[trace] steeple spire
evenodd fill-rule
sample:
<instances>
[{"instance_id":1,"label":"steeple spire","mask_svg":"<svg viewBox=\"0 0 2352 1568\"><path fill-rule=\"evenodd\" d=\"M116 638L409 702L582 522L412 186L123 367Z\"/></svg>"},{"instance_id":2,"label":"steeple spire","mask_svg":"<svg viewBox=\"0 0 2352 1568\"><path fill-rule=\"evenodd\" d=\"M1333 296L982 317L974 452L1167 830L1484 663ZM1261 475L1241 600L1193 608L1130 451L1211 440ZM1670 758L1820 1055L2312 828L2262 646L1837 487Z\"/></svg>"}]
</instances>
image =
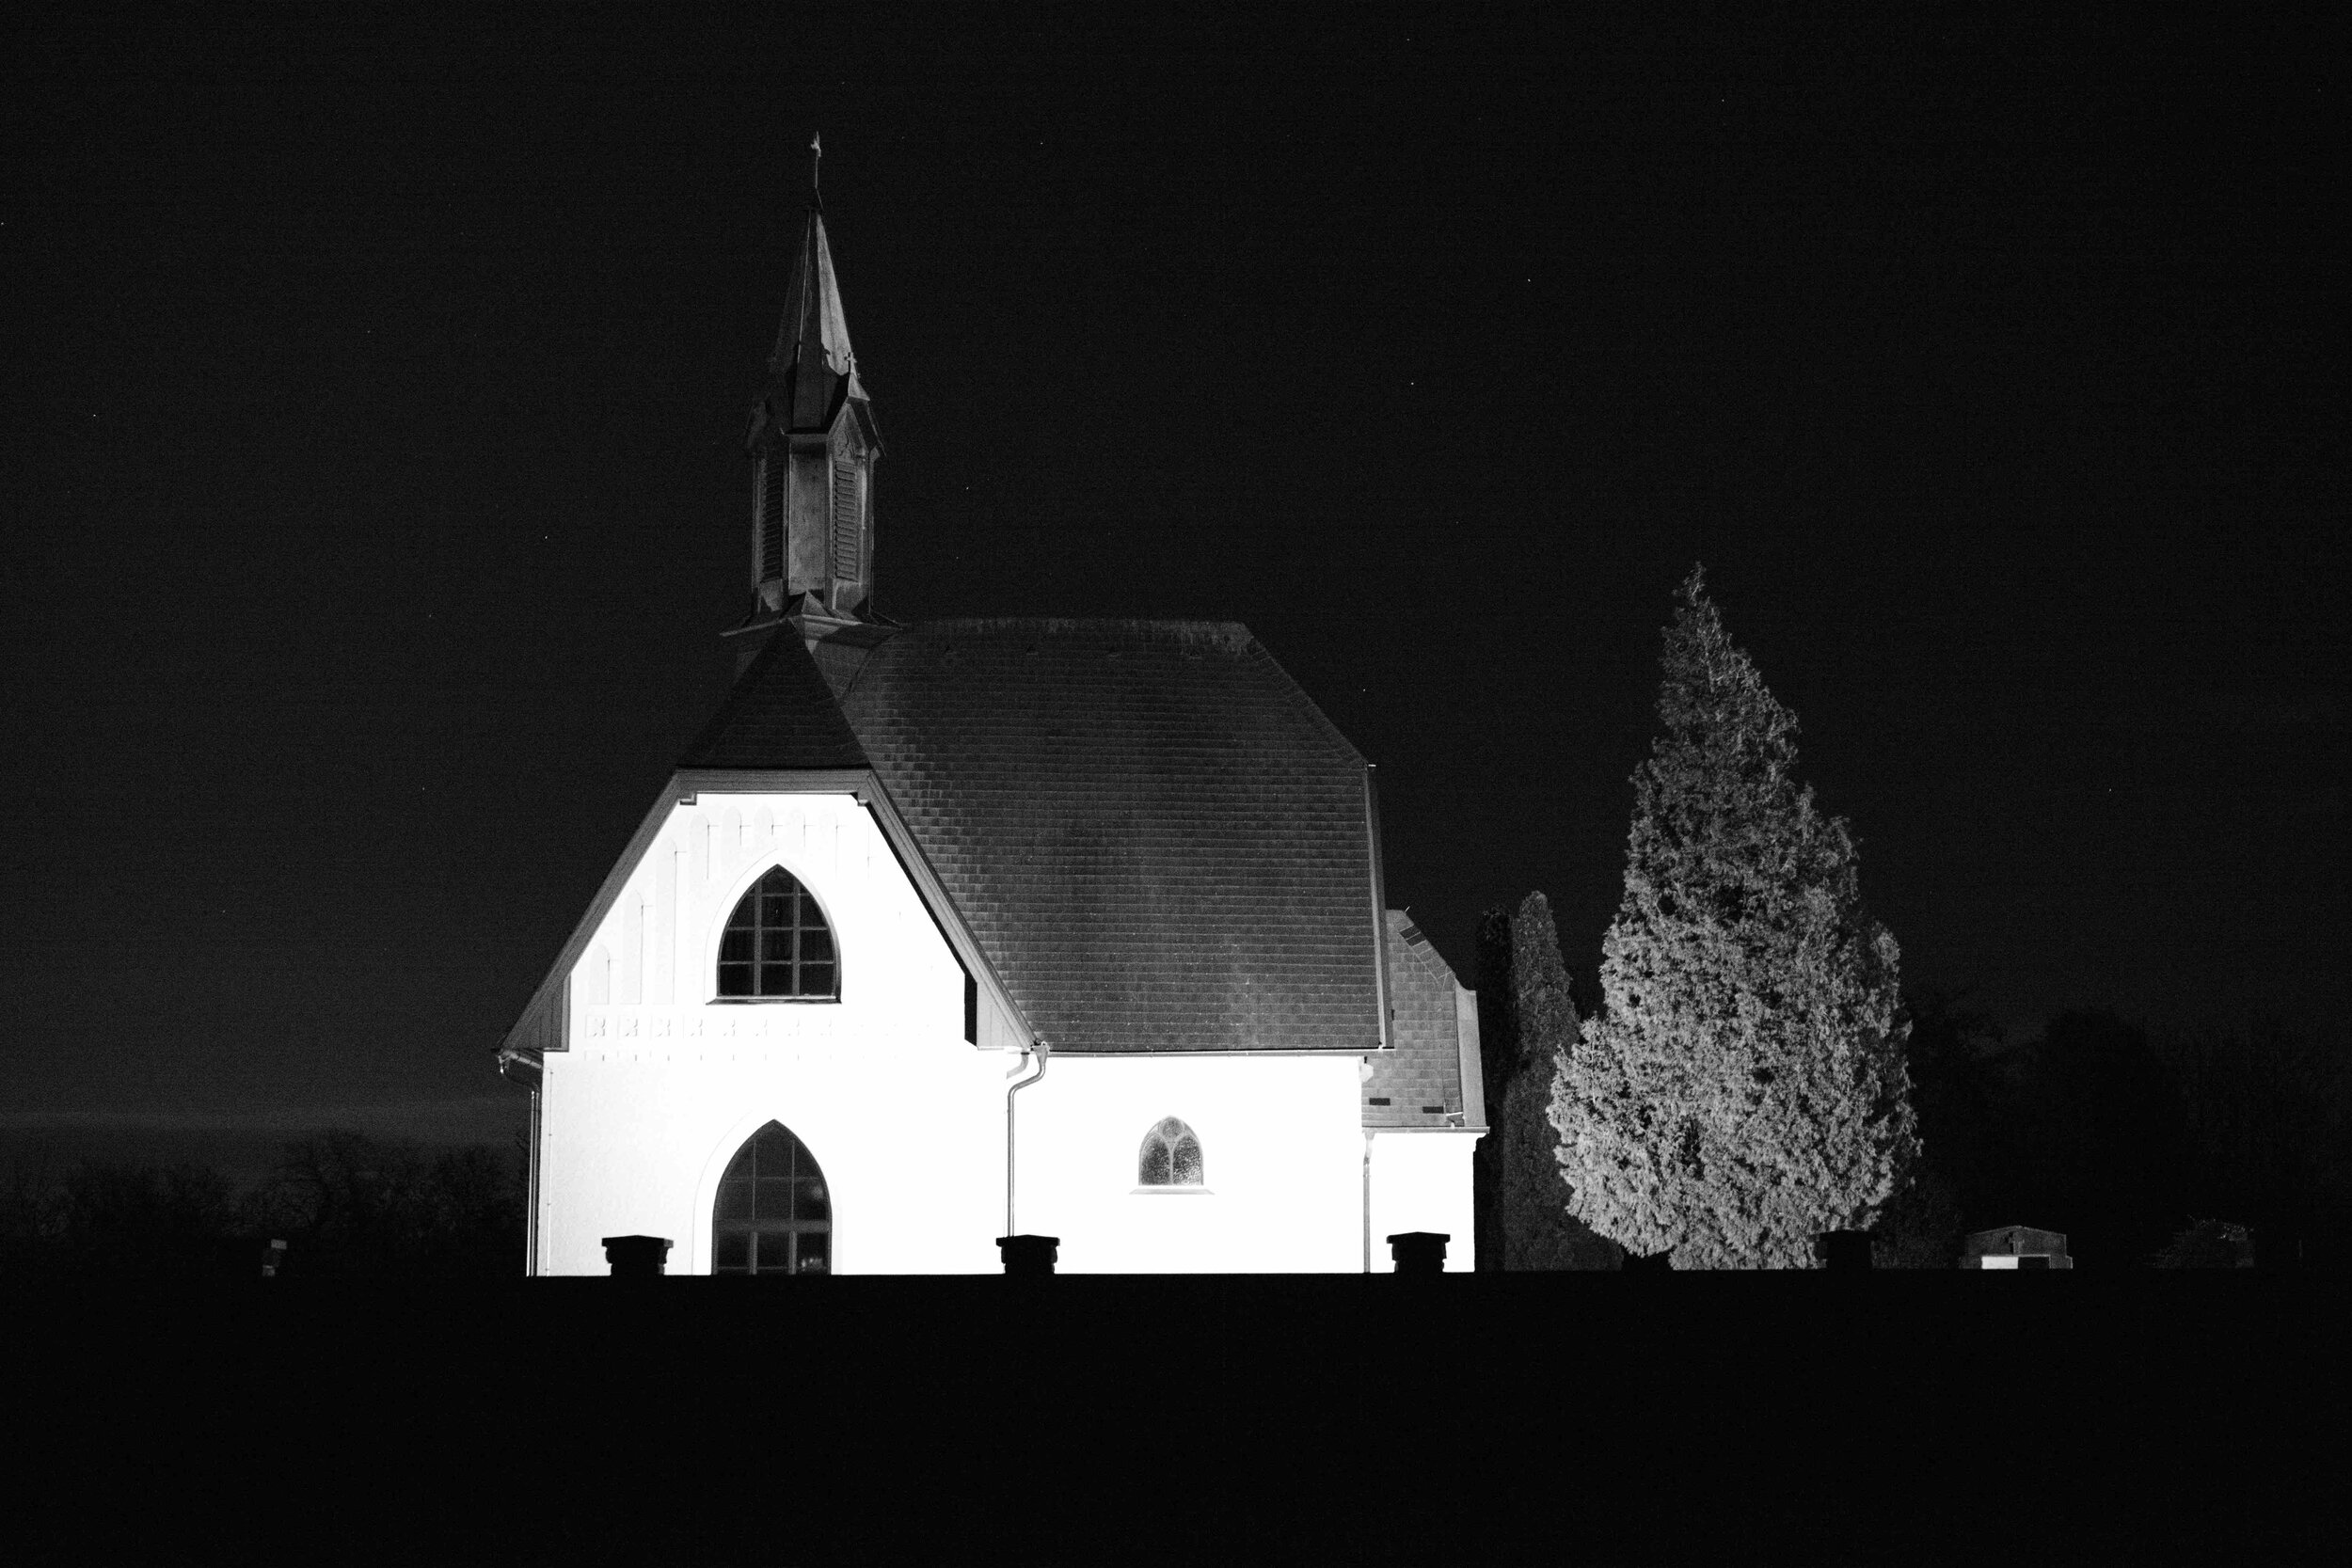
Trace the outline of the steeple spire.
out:
<instances>
[{"instance_id":1,"label":"steeple spire","mask_svg":"<svg viewBox=\"0 0 2352 1568\"><path fill-rule=\"evenodd\" d=\"M882 448L855 361L817 188L821 145L813 135L810 191L797 259L763 393L754 406L747 444L755 472L751 562L755 602L745 621L726 636L745 661L782 622L789 621L812 644L834 631L868 620L873 537L873 468Z\"/></svg>"}]
</instances>

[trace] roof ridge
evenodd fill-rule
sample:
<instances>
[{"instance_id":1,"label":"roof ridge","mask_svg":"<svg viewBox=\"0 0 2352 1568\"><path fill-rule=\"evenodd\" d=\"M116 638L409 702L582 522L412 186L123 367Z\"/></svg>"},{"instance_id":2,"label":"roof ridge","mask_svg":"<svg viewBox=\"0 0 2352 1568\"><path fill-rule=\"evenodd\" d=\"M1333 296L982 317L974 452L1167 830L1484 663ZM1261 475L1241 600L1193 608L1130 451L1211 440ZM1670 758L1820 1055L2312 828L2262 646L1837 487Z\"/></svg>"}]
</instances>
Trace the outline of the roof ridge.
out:
<instances>
[{"instance_id":1,"label":"roof ridge","mask_svg":"<svg viewBox=\"0 0 2352 1568\"><path fill-rule=\"evenodd\" d=\"M1186 641L1200 640L1238 644L1254 639L1241 622L1130 618L1019 617L959 617L916 622L907 628L909 632L969 636L1009 633L1057 635L1160 635Z\"/></svg>"}]
</instances>

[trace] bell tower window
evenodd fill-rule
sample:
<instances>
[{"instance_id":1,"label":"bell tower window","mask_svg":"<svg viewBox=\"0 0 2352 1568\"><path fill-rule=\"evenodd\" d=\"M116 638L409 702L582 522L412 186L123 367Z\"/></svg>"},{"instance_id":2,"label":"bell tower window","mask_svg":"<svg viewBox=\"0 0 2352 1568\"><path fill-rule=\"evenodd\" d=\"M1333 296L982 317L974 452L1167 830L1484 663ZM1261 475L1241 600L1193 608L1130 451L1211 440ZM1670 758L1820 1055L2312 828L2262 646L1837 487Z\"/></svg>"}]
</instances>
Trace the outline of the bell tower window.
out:
<instances>
[{"instance_id":1,"label":"bell tower window","mask_svg":"<svg viewBox=\"0 0 2352 1568\"><path fill-rule=\"evenodd\" d=\"M758 570L760 582L778 580L785 575L786 497L785 483L786 464L782 451L771 451L758 464L757 512L759 549Z\"/></svg>"},{"instance_id":2,"label":"bell tower window","mask_svg":"<svg viewBox=\"0 0 2352 1568\"><path fill-rule=\"evenodd\" d=\"M717 993L721 998L837 1000L839 965L833 934L816 897L781 866L768 870L738 904L723 934L717 972Z\"/></svg>"},{"instance_id":3,"label":"bell tower window","mask_svg":"<svg viewBox=\"0 0 2352 1568\"><path fill-rule=\"evenodd\" d=\"M834 510L833 575L838 580L854 583L862 578L860 550L864 508L863 465L854 447L845 442L835 452L833 461L834 472L833 505Z\"/></svg>"}]
</instances>

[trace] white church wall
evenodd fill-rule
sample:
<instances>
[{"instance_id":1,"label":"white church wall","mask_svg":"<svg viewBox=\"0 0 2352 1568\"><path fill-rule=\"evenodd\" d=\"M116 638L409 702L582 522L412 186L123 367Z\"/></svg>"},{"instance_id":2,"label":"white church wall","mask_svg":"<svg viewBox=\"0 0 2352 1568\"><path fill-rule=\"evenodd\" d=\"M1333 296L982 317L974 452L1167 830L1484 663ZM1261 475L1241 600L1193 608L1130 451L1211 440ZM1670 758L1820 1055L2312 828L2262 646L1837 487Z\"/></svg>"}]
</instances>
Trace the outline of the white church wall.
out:
<instances>
[{"instance_id":1,"label":"white church wall","mask_svg":"<svg viewBox=\"0 0 2352 1568\"><path fill-rule=\"evenodd\" d=\"M833 1201L835 1273L995 1271L1002 1219L1005 1076L1019 1057L974 1048L963 1037L963 973L870 816L850 795L706 795L675 807L587 946L571 977L568 1050L546 1057L541 1142L540 1270L548 1274L606 1274L601 1237L637 1232L672 1238L671 1273L709 1272L711 1208L721 1175L741 1143L772 1117L796 1133L822 1166ZM841 965L838 1003L749 1003L715 1001L718 939L738 899L771 865L782 864L816 895L835 932ZM983 1035L1002 1039L1008 1031L984 1005Z\"/></svg>"},{"instance_id":2,"label":"white church wall","mask_svg":"<svg viewBox=\"0 0 2352 1568\"><path fill-rule=\"evenodd\" d=\"M1052 1056L1046 1077L1018 1095L1016 1140L1019 1164L1017 1224L1022 1232L1059 1236L1057 1267L1064 1273L1184 1272L1360 1272L1362 1265L1362 1155L1357 1056L1250 1056L1205 1053L1154 1057ZM1137 1187L1137 1157L1148 1131L1171 1115L1184 1120L1201 1141L1205 1179L1200 1190Z\"/></svg>"},{"instance_id":3,"label":"white church wall","mask_svg":"<svg viewBox=\"0 0 2352 1568\"><path fill-rule=\"evenodd\" d=\"M1444 1267L1447 1272L1474 1272L1475 1266L1471 1157L1478 1135L1462 1132L1391 1132L1372 1133L1372 1268L1375 1273L1393 1272L1394 1261L1385 1237L1413 1230L1449 1235Z\"/></svg>"},{"instance_id":4,"label":"white church wall","mask_svg":"<svg viewBox=\"0 0 2352 1568\"><path fill-rule=\"evenodd\" d=\"M833 1200L834 1273L994 1273L1004 1227L1005 1091L1023 1058L963 1040L963 972L871 816L849 794L705 795L672 809L573 967L564 1026L569 1049L546 1055L541 1135L539 1266L543 1274L605 1274L604 1235L669 1236L673 1274L709 1272L711 1212L721 1176L742 1143L771 1118L792 1130L821 1165ZM1356 1272L1363 1268L1365 1158L1356 1055L1109 1057L1061 1054L1019 1099L1019 1229L1060 1236L1064 1272ZM838 1003L724 1003L714 998L719 937L739 898L770 866L781 864L816 895L836 934L842 968ZM1420 1133L1377 1135L1372 1144L1373 1269L1391 1267L1384 1234L1412 1228L1451 1232L1448 1268L1470 1267L1470 1137ZM1204 1145L1205 1191L1137 1190L1136 1157L1146 1132L1168 1115L1184 1119ZM982 1043L1009 1046L1017 1037L982 992Z\"/></svg>"}]
</instances>

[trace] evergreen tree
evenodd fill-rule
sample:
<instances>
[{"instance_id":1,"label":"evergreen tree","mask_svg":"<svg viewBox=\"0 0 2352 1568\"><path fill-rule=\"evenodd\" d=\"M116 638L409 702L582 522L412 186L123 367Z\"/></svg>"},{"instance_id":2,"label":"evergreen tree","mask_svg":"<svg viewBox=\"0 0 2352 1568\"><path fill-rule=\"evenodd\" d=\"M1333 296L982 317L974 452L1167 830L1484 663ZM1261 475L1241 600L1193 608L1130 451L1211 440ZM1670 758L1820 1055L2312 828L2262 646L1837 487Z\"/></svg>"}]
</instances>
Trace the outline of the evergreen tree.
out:
<instances>
[{"instance_id":1,"label":"evergreen tree","mask_svg":"<svg viewBox=\"0 0 2352 1568\"><path fill-rule=\"evenodd\" d=\"M1579 1035L1579 1020L1548 901L1541 893L1530 893L1509 923L1511 999L1516 1050L1500 1102L1489 1101L1502 1214L1502 1267L1512 1272L1619 1267L1623 1252L1572 1214L1557 1152L1558 1135L1549 1117L1551 1083Z\"/></svg>"},{"instance_id":2,"label":"evergreen tree","mask_svg":"<svg viewBox=\"0 0 2352 1568\"><path fill-rule=\"evenodd\" d=\"M1694 567L1665 634L1660 714L1664 732L1634 776L1636 800L1622 903L1605 939L1601 977L1606 1010L1559 1064L1549 1107L1573 1213L1635 1254L1670 1253L1675 1267L1815 1267L1814 1237L1826 1230L1868 1227L1908 1176L1918 1148L1903 1052L1896 942L1863 911L1854 846L1844 821L1818 814L1810 791L1793 781L1795 718L1771 696L1745 653L1731 642Z\"/></svg>"},{"instance_id":3,"label":"evergreen tree","mask_svg":"<svg viewBox=\"0 0 2352 1568\"><path fill-rule=\"evenodd\" d=\"M1511 916L1503 908L1492 908L1483 913L1476 933L1476 995L1482 1083L1489 1134L1478 1139L1472 1153L1475 1259L1478 1272L1503 1272L1502 1146L1507 1095L1518 1060L1516 1007L1513 1002Z\"/></svg>"}]
</instances>

